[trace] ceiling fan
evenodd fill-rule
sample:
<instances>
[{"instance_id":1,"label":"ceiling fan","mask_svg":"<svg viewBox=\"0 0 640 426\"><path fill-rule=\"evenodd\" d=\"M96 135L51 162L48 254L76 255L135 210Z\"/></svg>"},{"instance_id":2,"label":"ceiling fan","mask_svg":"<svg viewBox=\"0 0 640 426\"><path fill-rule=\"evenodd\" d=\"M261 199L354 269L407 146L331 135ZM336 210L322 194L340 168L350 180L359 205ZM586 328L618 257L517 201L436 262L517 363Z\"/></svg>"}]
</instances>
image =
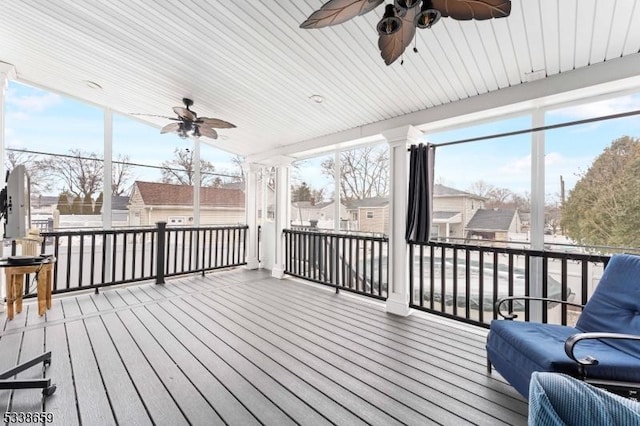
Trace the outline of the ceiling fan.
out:
<instances>
[{"instance_id":1,"label":"ceiling fan","mask_svg":"<svg viewBox=\"0 0 640 426\"><path fill-rule=\"evenodd\" d=\"M509 16L511 9L511 0L394 0L393 4L386 4L383 17L376 26L379 35L378 46L382 56L387 66L391 64L402 55L406 47L410 45L415 36L416 28L430 28L442 17L450 17L457 20L482 20L505 17ZM357 16L364 15L382 4L385 0L330 0L319 9L311 14L299 27L305 29L321 28L343 23Z\"/></svg>"},{"instance_id":2,"label":"ceiling fan","mask_svg":"<svg viewBox=\"0 0 640 426\"><path fill-rule=\"evenodd\" d=\"M213 139L217 139L218 135L215 128L235 128L235 125L226 121L214 118L202 117L198 117L197 113L189 109L193 104L193 100L186 98L182 98L184 107L177 106L172 109L178 117L163 117L177 122L165 125L161 130L161 134L168 133L175 133L182 138L186 138L190 136L198 137L203 136L208 137Z\"/></svg>"}]
</instances>

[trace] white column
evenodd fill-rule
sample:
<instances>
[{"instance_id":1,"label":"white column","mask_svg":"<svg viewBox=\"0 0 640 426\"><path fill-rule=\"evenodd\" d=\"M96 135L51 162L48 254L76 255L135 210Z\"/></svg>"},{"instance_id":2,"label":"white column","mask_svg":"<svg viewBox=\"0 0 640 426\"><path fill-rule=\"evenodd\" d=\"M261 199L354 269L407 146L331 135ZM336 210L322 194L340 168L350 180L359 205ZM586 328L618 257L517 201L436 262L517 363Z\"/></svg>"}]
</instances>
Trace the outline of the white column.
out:
<instances>
[{"instance_id":1,"label":"white column","mask_svg":"<svg viewBox=\"0 0 640 426\"><path fill-rule=\"evenodd\" d=\"M341 160L340 151L336 151L334 155L334 199L335 203L334 214L334 231L340 231L341 222L340 218L341 208L341 202L340 181L341 177L340 170L340 162Z\"/></svg>"},{"instance_id":2,"label":"white column","mask_svg":"<svg viewBox=\"0 0 640 426\"><path fill-rule=\"evenodd\" d=\"M407 209L408 171L409 165L407 149L408 145L416 143L423 133L411 125L382 132L389 145L390 169L390 227L388 253L389 273L389 292L386 304L386 312L397 315L406 316L410 314L409 301L408 268L408 247L405 240Z\"/></svg>"},{"instance_id":3,"label":"white column","mask_svg":"<svg viewBox=\"0 0 640 426\"><path fill-rule=\"evenodd\" d=\"M5 108L4 110L6 90L7 89L9 80L15 79L16 75L14 66L0 61L0 157L3 161L0 161L0 188L3 188L6 184L5 180L6 172L4 160L5 156ZM0 242L4 237L4 228L5 226L4 221L0 221ZM2 285L2 295L4 295L4 285Z\"/></svg>"},{"instance_id":4,"label":"white column","mask_svg":"<svg viewBox=\"0 0 640 426\"><path fill-rule=\"evenodd\" d=\"M200 214L200 198L201 176L201 144L199 138L193 138L194 160L194 182L193 189L194 193L193 198L193 220L192 225L199 228L201 219Z\"/></svg>"},{"instance_id":5,"label":"white column","mask_svg":"<svg viewBox=\"0 0 640 426\"><path fill-rule=\"evenodd\" d=\"M103 229L112 229L112 208L113 166L112 162L113 154L113 114L111 108L105 108L104 111L103 155L104 160L103 185L103 196L102 215Z\"/></svg>"},{"instance_id":6,"label":"white column","mask_svg":"<svg viewBox=\"0 0 640 426\"><path fill-rule=\"evenodd\" d=\"M530 233L530 248L534 250L544 250L544 213L545 191L545 131L532 132L531 141L531 210ZM530 296L535 297L542 297L543 267L541 258L532 258L530 262ZM532 301L530 305L530 321L541 321L542 317L541 312L542 306L541 302ZM532 128L544 126L545 115L543 110L537 109L532 112Z\"/></svg>"},{"instance_id":7,"label":"white column","mask_svg":"<svg viewBox=\"0 0 640 426\"><path fill-rule=\"evenodd\" d=\"M290 161L281 160L276 167L276 195L275 218L275 258L274 265L272 269L272 276L279 279L284 278L285 264L285 252L283 230L289 226L290 222Z\"/></svg>"},{"instance_id":8,"label":"white column","mask_svg":"<svg viewBox=\"0 0 640 426\"><path fill-rule=\"evenodd\" d=\"M0 61L0 157L3 161L0 161L0 188L3 188L6 184L4 180L6 173L4 164L5 152L5 95L9 80L16 79L15 68L11 65ZM6 286L4 281L5 275L3 272L0 277L0 301L6 296L5 291ZM5 226L4 221L0 221L0 243L4 237L4 230ZM0 313L5 311L5 303L0 303ZM0 255L3 255L1 247L0 249Z\"/></svg>"},{"instance_id":9,"label":"white column","mask_svg":"<svg viewBox=\"0 0 640 426\"><path fill-rule=\"evenodd\" d=\"M107 230L112 229L112 197L113 173L112 168L113 146L113 111L109 108L104 108L103 148L104 167L103 168L103 194L102 217L103 229ZM105 259L105 282L111 281L112 262L113 260L109 254ZM104 242L106 254L112 253L113 236L107 234Z\"/></svg>"},{"instance_id":10,"label":"white column","mask_svg":"<svg viewBox=\"0 0 640 426\"><path fill-rule=\"evenodd\" d=\"M247 269L258 269L259 265L257 254L258 252L258 233L257 229L258 225L258 174L261 169L260 165L253 163L247 163L244 168L247 172L245 186L245 207L246 223L248 227L247 240Z\"/></svg>"}]
</instances>

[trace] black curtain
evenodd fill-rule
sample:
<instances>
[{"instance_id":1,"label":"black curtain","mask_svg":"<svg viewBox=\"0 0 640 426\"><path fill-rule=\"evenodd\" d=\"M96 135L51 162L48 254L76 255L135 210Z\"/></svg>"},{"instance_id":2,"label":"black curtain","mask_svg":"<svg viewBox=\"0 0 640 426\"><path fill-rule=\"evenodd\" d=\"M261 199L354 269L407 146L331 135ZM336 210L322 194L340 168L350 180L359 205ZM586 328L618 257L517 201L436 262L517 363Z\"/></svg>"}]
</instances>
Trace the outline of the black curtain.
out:
<instances>
[{"instance_id":1,"label":"black curtain","mask_svg":"<svg viewBox=\"0 0 640 426\"><path fill-rule=\"evenodd\" d=\"M410 151L409 185L408 192L408 210L406 234L405 237L408 242L425 243L429 241L433 211L432 203L433 195L435 146L430 144L425 145L420 144L417 146L411 144Z\"/></svg>"}]
</instances>

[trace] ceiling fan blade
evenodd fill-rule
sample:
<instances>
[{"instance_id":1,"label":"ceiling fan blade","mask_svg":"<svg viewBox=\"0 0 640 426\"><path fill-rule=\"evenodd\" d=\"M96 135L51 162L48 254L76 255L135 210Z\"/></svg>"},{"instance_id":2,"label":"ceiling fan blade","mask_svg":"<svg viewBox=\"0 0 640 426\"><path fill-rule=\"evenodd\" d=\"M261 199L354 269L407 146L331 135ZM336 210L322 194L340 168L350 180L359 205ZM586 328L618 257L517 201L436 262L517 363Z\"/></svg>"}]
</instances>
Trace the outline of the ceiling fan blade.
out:
<instances>
[{"instance_id":1,"label":"ceiling fan blade","mask_svg":"<svg viewBox=\"0 0 640 426\"><path fill-rule=\"evenodd\" d=\"M199 130L200 136L203 136L208 137L213 139L217 139L218 138L218 134L217 133L214 129L206 127L199 125Z\"/></svg>"},{"instance_id":2,"label":"ceiling fan blade","mask_svg":"<svg viewBox=\"0 0 640 426\"><path fill-rule=\"evenodd\" d=\"M402 17L402 25L399 31L390 35L379 35L378 46L386 65L390 65L401 56L404 51L411 43L415 35L416 29L414 22L414 18L420 10L419 2L417 6L409 9L404 17Z\"/></svg>"},{"instance_id":3,"label":"ceiling fan blade","mask_svg":"<svg viewBox=\"0 0 640 426\"><path fill-rule=\"evenodd\" d=\"M200 117L196 122L202 125L199 127L218 128L235 128L235 125L226 121L214 118Z\"/></svg>"},{"instance_id":4,"label":"ceiling fan blade","mask_svg":"<svg viewBox=\"0 0 640 426\"><path fill-rule=\"evenodd\" d=\"M450 17L457 20L484 20L494 18L506 17L510 15L511 7L511 0L432 0L433 7L441 12L442 17Z\"/></svg>"},{"instance_id":5,"label":"ceiling fan blade","mask_svg":"<svg viewBox=\"0 0 640 426\"><path fill-rule=\"evenodd\" d=\"M174 107L173 110L179 117L183 119L188 121L192 121L196 120L197 116L196 115L193 111L191 111L184 107Z\"/></svg>"},{"instance_id":6,"label":"ceiling fan blade","mask_svg":"<svg viewBox=\"0 0 640 426\"><path fill-rule=\"evenodd\" d=\"M340 24L345 22L357 16L365 14L379 6L385 0L330 0L323 5L320 9L312 13L299 27L305 29L320 28Z\"/></svg>"},{"instance_id":7,"label":"ceiling fan blade","mask_svg":"<svg viewBox=\"0 0 640 426\"><path fill-rule=\"evenodd\" d=\"M166 124L163 128L162 126L160 133L162 134L167 133L177 132L179 130L181 123L171 123L167 125Z\"/></svg>"},{"instance_id":8,"label":"ceiling fan blade","mask_svg":"<svg viewBox=\"0 0 640 426\"><path fill-rule=\"evenodd\" d=\"M136 113L129 113L129 115L136 116L156 117L172 120L177 120L177 118L154 114Z\"/></svg>"}]
</instances>

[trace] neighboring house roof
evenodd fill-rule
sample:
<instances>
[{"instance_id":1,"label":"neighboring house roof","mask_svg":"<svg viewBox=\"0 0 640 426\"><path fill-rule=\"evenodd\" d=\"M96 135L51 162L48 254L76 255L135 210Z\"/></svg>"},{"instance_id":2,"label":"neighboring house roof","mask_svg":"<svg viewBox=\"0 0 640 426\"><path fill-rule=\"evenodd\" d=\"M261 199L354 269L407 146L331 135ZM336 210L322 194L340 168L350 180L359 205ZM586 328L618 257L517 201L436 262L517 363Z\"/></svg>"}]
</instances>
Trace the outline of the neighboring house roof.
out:
<instances>
[{"instance_id":1,"label":"neighboring house roof","mask_svg":"<svg viewBox=\"0 0 640 426\"><path fill-rule=\"evenodd\" d=\"M111 202L112 204L112 210L127 210L128 208L129 200L129 196L112 196Z\"/></svg>"},{"instance_id":2,"label":"neighboring house roof","mask_svg":"<svg viewBox=\"0 0 640 426\"><path fill-rule=\"evenodd\" d=\"M244 182L240 181L236 182L223 183L220 187L224 189L237 189L244 190L245 184Z\"/></svg>"},{"instance_id":3,"label":"neighboring house roof","mask_svg":"<svg viewBox=\"0 0 640 426\"><path fill-rule=\"evenodd\" d=\"M457 196L464 196L477 199L484 200L485 198L475 194L453 188L440 184L434 184L434 189L433 193L434 197Z\"/></svg>"},{"instance_id":4,"label":"neighboring house roof","mask_svg":"<svg viewBox=\"0 0 640 426\"><path fill-rule=\"evenodd\" d=\"M332 199L329 201L319 202L312 205L310 201L301 201L293 202L292 204L295 208L308 209L322 209L334 203Z\"/></svg>"},{"instance_id":5,"label":"neighboring house roof","mask_svg":"<svg viewBox=\"0 0 640 426\"><path fill-rule=\"evenodd\" d=\"M180 185L152 182L135 181L134 185L138 190L142 198L145 205L193 205L193 187L188 185ZM231 189L208 187L200 187L200 206L207 206L230 207L243 207L245 202L244 191L237 189Z\"/></svg>"},{"instance_id":6,"label":"neighboring house roof","mask_svg":"<svg viewBox=\"0 0 640 426\"><path fill-rule=\"evenodd\" d=\"M39 195L37 196L33 196L31 197L31 201L32 207L36 207L53 206L57 204L59 196L53 196Z\"/></svg>"},{"instance_id":7,"label":"neighboring house roof","mask_svg":"<svg viewBox=\"0 0 640 426\"><path fill-rule=\"evenodd\" d=\"M450 219L461 213L459 212L454 212L438 211L434 211L433 214L433 219Z\"/></svg>"},{"instance_id":8,"label":"neighboring house roof","mask_svg":"<svg viewBox=\"0 0 640 426\"><path fill-rule=\"evenodd\" d=\"M516 213L516 210L508 209L478 209L465 228L469 230L486 231L508 231Z\"/></svg>"},{"instance_id":9,"label":"neighboring house roof","mask_svg":"<svg viewBox=\"0 0 640 426\"><path fill-rule=\"evenodd\" d=\"M368 208L383 207L389 204L389 199L385 197L373 197L371 198L366 198L358 200L350 200L345 203L349 209Z\"/></svg>"}]
</instances>

